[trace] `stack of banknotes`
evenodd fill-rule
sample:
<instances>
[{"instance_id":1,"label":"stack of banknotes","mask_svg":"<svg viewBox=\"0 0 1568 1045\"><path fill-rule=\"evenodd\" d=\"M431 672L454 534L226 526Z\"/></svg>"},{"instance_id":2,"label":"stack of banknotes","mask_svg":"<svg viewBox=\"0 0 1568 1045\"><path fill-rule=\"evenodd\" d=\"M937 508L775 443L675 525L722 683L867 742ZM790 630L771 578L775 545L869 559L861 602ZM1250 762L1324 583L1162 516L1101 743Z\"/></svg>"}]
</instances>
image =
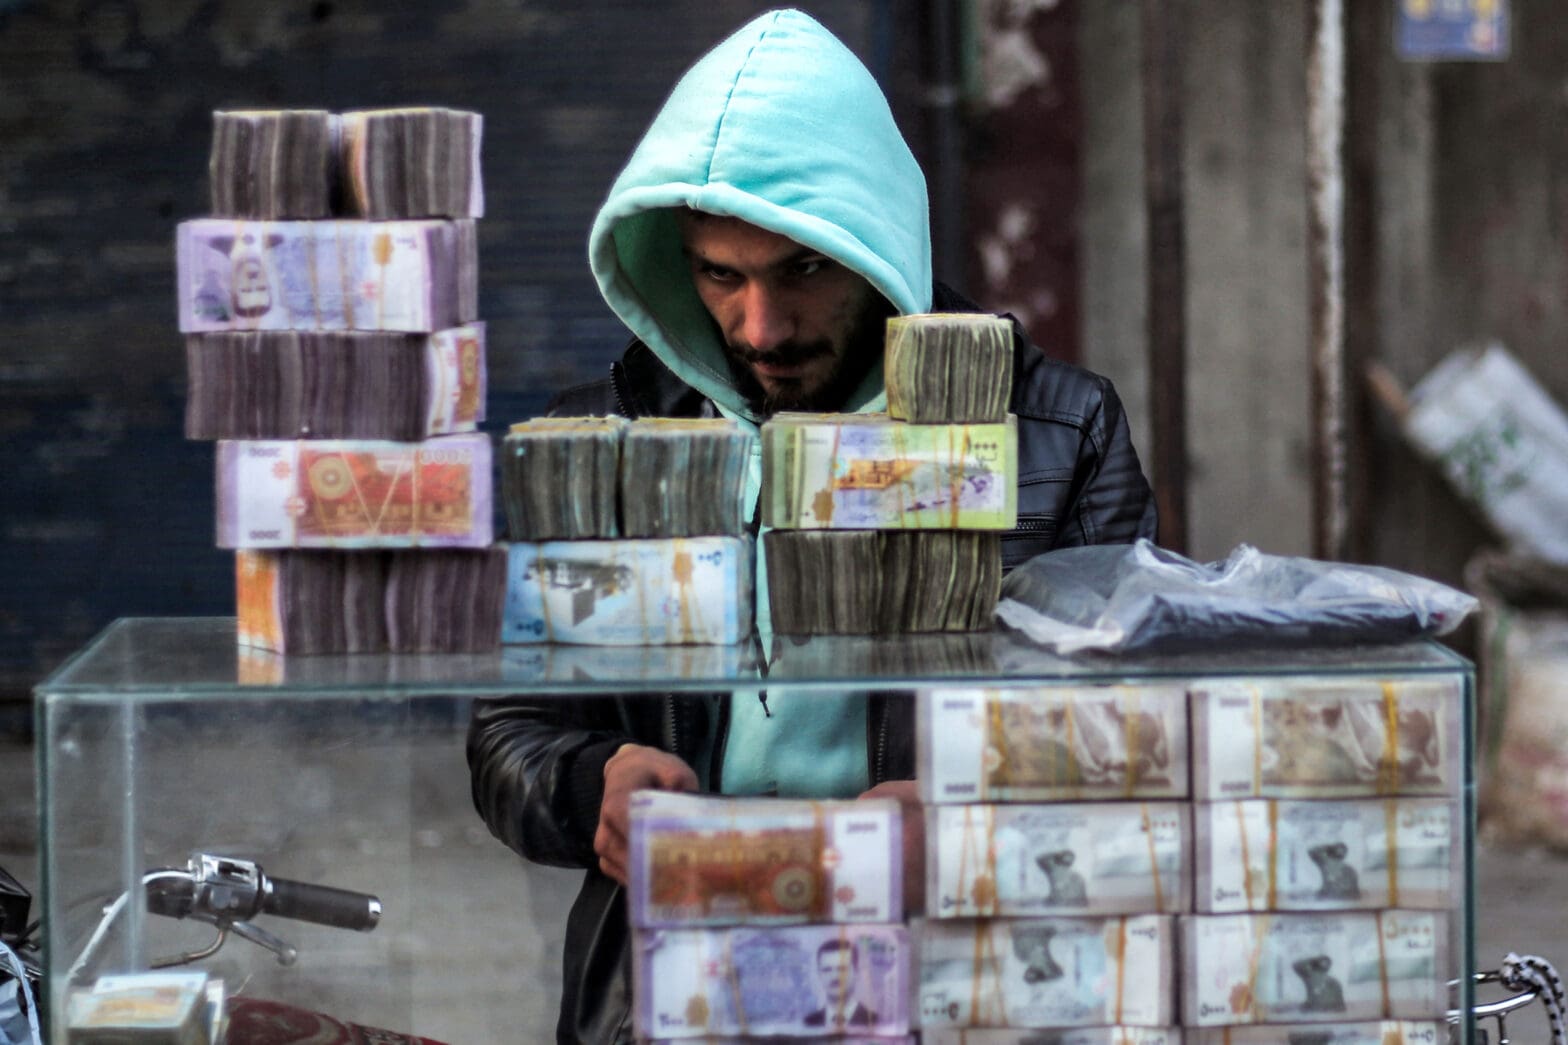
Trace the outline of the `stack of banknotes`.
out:
<instances>
[{"instance_id":1,"label":"stack of banknotes","mask_svg":"<svg viewBox=\"0 0 1568 1045\"><path fill-rule=\"evenodd\" d=\"M733 644L753 631L754 546L742 507L744 479L756 438L731 420L538 418L513 425L503 444L501 475L511 546L503 641L509 643L553 642L602 645Z\"/></svg>"},{"instance_id":2,"label":"stack of banknotes","mask_svg":"<svg viewBox=\"0 0 1568 1045\"><path fill-rule=\"evenodd\" d=\"M1463 819L1458 797L1463 768L1460 683L1452 676L1395 679L1270 677L1192 683L1190 690L1194 803L1194 909L1182 927L1187 977L1183 983L1183 1019L1188 1026L1236 1028L1200 1041L1286 1042L1300 1040L1339 1042L1421 1041L1442 1027L1459 930L1448 916L1461 905L1464 877Z\"/></svg>"},{"instance_id":3,"label":"stack of banknotes","mask_svg":"<svg viewBox=\"0 0 1568 1045\"><path fill-rule=\"evenodd\" d=\"M643 791L633 796L629 838L628 907L633 929L634 1022L639 1037L657 1040L803 1038L908 1040L911 942L903 924L901 812L892 800L824 801L724 798Z\"/></svg>"},{"instance_id":4,"label":"stack of banknotes","mask_svg":"<svg viewBox=\"0 0 1568 1045\"><path fill-rule=\"evenodd\" d=\"M885 373L889 414L779 413L762 426L761 522L768 531L764 553L773 630L786 634L852 634L978 630L989 626L1000 589L1000 532L1014 527L1017 516L1017 420L1006 413L1012 366L1012 325L994 316L937 314L900 317L890 322Z\"/></svg>"},{"instance_id":5,"label":"stack of banknotes","mask_svg":"<svg viewBox=\"0 0 1568 1045\"><path fill-rule=\"evenodd\" d=\"M1178 1042L1177 917L1191 910L1192 875L1186 690L1179 684L922 691L917 698L917 777L926 807L925 918L919 954L917 1001L924 1040L997 1043L1049 1040L1122 1043Z\"/></svg>"},{"instance_id":6,"label":"stack of banknotes","mask_svg":"<svg viewBox=\"0 0 1568 1045\"><path fill-rule=\"evenodd\" d=\"M217 440L217 544L235 550L239 643L286 653L378 652L472 652L497 646L505 586L505 554L492 544L491 443L475 429L485 414L484 326L477 320L477 246L474 219L482 214L478 115L436 108L333 114L317 110L215 113L211 168L213 215L181 223L177 238L178 306L188 365L187 436Z\"/></svg>"},{"instance_id":7,"label":"stack of banknotes","mask_svg":"<svg viewBox=\"0 0 1568 1045\"><path fill-rule=\"evenodd\" d=\"M337 216L382 221L413 218L480 218L484 212L479 160L483 119L476 113L439 108L416 107L332 113L322 110L222 111L214 113L214 133L209 165L213 216L265 220L288 219L317 220Z\"/></svg>"},{"instance_id":8,"label":"stack of banknotes","mask_svg":"<svg viewBox=\"0 0 1568 1045\"><path fill-rule=\"evenodd\" d=\"M1462 905L1465 845L1459 793L1463 769L1460 683L1452 677L1414 675L1398 679L1270 676L1242 679L922 692L917 701L917 778L926 810L925 918L916 977L921 1028L1034 1028L1166 1028L1185 1026L1188 1041L1272 1043L1438 1041L1461 930L1449 916ZM1147 946L1142 951L1120 943L1135 924Z\"/></svg>"}]
</instances>

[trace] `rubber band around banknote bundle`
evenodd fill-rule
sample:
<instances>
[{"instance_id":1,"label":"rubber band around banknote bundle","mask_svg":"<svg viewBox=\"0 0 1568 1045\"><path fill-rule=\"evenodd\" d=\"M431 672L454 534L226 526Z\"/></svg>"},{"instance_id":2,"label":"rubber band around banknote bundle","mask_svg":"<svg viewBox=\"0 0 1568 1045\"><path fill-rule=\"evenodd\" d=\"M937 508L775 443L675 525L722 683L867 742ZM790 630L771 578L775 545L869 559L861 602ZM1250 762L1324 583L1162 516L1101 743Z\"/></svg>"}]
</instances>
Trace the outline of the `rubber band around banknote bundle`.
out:
<instances>
[{"instance_id":1,"label":"rubber band around banknote bundle","mask_svg":"<svg viewBox=\"0 0 1568 1045\"><path fill-rule=\"evenodd\" d=\"M995 941L990 930L990 922L978 919L974 924L975 943L973 961L970 1006L970 1023L984 1025L982 1013L983 982L985 965L989 960L997 1005L997 1020L1005 1027L1008 1008L1006 1001L1006 985L1003 976L1002 963L997 954Z\"/></svg>"},{"instance_id":2,"label":"rubber band around banknote bundle","mask_svg":"<svg viewBox=\"0 0 1568 1045\"><path fill-rule=\"evenodd\" d=\"M1391 681L1386 680L1381 683L1385 721L1384 752L1378 775L1379 794L1397 794L1400 788L1399 741L1399 700L1395 684Z\"/></svg>"},{"instance_id":3,"label":"rubber band around banknote bundle","mask_svg":"<svg viewBox=\"0 0 1568 1045\"><path fill-rule=\"evenodd\" d=\"M1258 1011L1257 979L1259 975L1265 943L1273 919L1269 914L1247 916L1252 929L1252 949L1248 957L1248 967L1245 988L1247 992L1247 1002L1249 1022L1259 1022Z\"/></svg>"},{"instance_id":4,"label":"rubber band around banknote bundle","mask_svg":"<svg viewBox=\"0 0 1568 1045\"><path fill-rule=\"evenodd\" d=\"M1257 794L1262 793L1263 772L1262 767L1263 744L1262 696L1258 684L1248 684L1247 688L1251 696L1251 708L1253 720L1253 782L1252 793Z\"/></svg>"},{"instance_id":5,"label":"rubber band around banknote bundle","mask_svg":"<svg viewBox=\"0 0 1568 1045\"><path fill-rule=\"evenodd\" d=\"M1384 801L1385 811L1385 864L1388 883L1389 907L1396 907L1400 906L1399 885L1399 871L1397 838L1398 822L1398 802L1391 798Z\"/></svg>"},{"instance_id":6,"label":"rubber band around banknote bundle","mask_svg":"<svg viewBox=\"0 0 1568 1045\"><path fill-rule=\"evenodd\" d=\"M1267 908L1271 910L1278 908L1278 863L1279 851L1278 802L1270 801L1267 807L1268 833L1267 878Z\"/></svg>"},{"instance_id":7,"label":"rubber band around banknote bundle","mask_svg":"<svg viewBox=\"0 0 1568 1045\"><path fill-rule=\"evenodd\" d=\"M1382 1014L1385 1018L1391 1014L1391 991L1389 983L1387 958L1385 945L1383 920L1385 912L1376 912L1376 931L1379 961L1378 965L1382 1007Z\"/></svg>"},{"instance_id":8,"label":"rubber band around banknote bundle","mask_svg":"<svg viewBox=\"0 0 1568 1045\"><path fill-rule=\"evenodd\" d=\"M1147 804L1140 804L1141 823L1147 842L1150 868L1153 885L1155 910L1163 913L1165 909L1163 885L1156 847L1154 826Z\"/></svg>"},{"instance_id":9,"label":"rubber band around banknote bundle","mask_svg":"<svg viewBox=\"0 0 1568 1045\"><path fill-rule=\"evenodd\" d=\"M1112 1023L1118 1025L1122 1023L1124 1003L1127 941L1127 918L1123 916L1117 919L1118 933L1116 959L1117 966L1115 1011ZM1159 878L1156 873L1156 883Z\"/></svg>"}]
</instances>

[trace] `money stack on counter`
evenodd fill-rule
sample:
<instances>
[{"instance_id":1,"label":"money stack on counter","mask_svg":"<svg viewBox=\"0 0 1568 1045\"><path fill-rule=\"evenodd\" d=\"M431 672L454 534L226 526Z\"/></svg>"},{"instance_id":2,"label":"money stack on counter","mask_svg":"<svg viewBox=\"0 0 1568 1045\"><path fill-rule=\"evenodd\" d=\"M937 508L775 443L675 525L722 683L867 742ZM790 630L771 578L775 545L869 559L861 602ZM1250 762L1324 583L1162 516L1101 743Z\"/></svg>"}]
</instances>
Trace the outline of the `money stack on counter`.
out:
<instances>
[{"instance_id":1,"label":"money stack on counter","mask_svg":"<svg viewBox=\"0 0 1568 1045\"><path fill-rule=\"evenodd\" d=\"M1177 1024L1176 913L1191 910L1190 822L1186 692L1179 684L1138 686L926 691L918 699L917 774L926 808L926 919L921 928L916 977L917 1006L923 1043L1014 1045L1049 1029L1089 1045L1175 1045L1182 1039Z\"/></svg>"},{"instance_id":2,"label":"money stack on counter","mask_svg":"<svg viewBox=\"0 0 1568 1045\"><path fill-rule=\"evenodd\" d=\"M1016 525L1017 422L1007 411L1011 388L1012 334L1010 322L995 316L934 314L889 319L885 360L888 414L835 414L779 413L763 426L762 523L770 529L763 537L773 631L785 634L853 634L981 630L990 625L1001 583L1000 534Z\"/></svg>"},{"instance_id":3,"label":"money stack on counter","mask_svg":"<svg viewBox=\"0 0 1568 1045\"><path fill-rule=\"evenodd\" d=\"M731 420L599 418L539 418L512 425L502 449L502 488L510 539L502 639L505 643L565 643L605 645L732 644L750 636L753 626L753 540L747 533L741 504L745 470L756 438Z\"/></svg>"},{"instance_id":4,"label":"money stack on counter","mask_svg":"<svg viewBox=\"0 0 1568 1045\"><path fill-rule=\"evenodd\" d=\"M1458 796L1463 757L1459 718L1463 694L1454 678L1412 678L1389 682L1370 679L1266 679L1195 684L1191 690L1195 843L1195 911L1183 924L1183 1017L1197 1042L1281 1045L1307 1039L1351 1045L1446 1040L1447 982L1460 928L1449 923L1463 896L1463 824Z\"/></svg>"},{"instance_id":5,"label":"money stack on counter","mask_svg":"<svg viewBox=\"0 0 1568 1045\"><path fill-rule=\"evenodd\" d=\"M828 801L723 798L661 792L639 792L632 797L628 846L628 908L633 931L634 1026L640 1040L827 1038L837 1041L909 1042L909 937L903 924L901 811L892 800Z\"/></svg>"},{"instance_id":6,"label":"money stack on counter","mask_svg":"<svg viewBox=\"0 0 1568 1045\"><path fill-rule=\"evenodd\" d=\"M188 374L187 437L217 440L217 544L236 551L239 643L287 653L480 650L495 647L500 628L505 558L491 543L490 442L476 431L485 400L484 326L477 319L476 220L484 210L479 164L481 117L444 109L395 109L336 114L316 110L215 112L211 160L212 216L180 223L177 242L180 329L185 335Z\"/></svg>"}]
</instances>

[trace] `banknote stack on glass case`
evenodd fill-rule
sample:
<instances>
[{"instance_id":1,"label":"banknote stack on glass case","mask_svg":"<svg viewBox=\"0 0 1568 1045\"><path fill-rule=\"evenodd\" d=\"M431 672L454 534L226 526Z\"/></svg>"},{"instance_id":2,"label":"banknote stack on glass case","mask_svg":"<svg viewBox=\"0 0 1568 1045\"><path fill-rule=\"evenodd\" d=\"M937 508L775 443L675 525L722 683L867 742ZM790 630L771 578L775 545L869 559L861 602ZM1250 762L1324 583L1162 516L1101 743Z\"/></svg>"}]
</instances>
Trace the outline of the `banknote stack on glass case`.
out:
<instances>
[{"instance_id":1,"label":"banknote stack on glass case","mask_svg":"<svg viewBox=\"0 0 1568 1045\"><path fill-rule=\"evenodd\" d=\"M634 1024L640 1038L656 1040L860 1039L906 1041L910 1030L911 939L904 924L901 806L893 800L825 801L703 796L641 791L631 798L627 907L633 928Z\"/></svg>"},{"instance_id":2,"label":"banknote stack on glass case","mask_svg":"<svg viewBox=\"0 0 1568 1045\"><path fill-rule=\"evenodd\" d=\"M1017 519L1017 421L1009 412L1013 356L1011 322L997 316L932 314L890 318L885 356L886 413L826 414L780 412L763 425L762 538L772 629L781 634L867 634L982 630L990 626L1001 583L1000 531L1012 529Z\"/></svg>"},{"instance_id":3,"label":"banknote stack on glass case","mask_svg":"<svg viewBox=\"0 0 1568 1045\"><path fill-rule=\"evenodd\" d=\"M917 699L917 773L926 815L925 919L918 935L916 1006L924 1040L1007 1043L1034 1040L1043 1032L1086 1043L1177 1042L1177 916L1191 909L1192 873L1187 699L1181 684L925 690Z\"/></svg>"},{"instance_id":4,"label":"banknote stack on glass case","mask_svg":"<svg viewBox=\"0 0 1568 1045\"><path fill-rule=\"evenodd\" d=\"M607 645L734 644L753 631L754 544L742 505L745 476L756 437L731 420L596 417L566 418L547 417L513 424L501 447L501 485L510 542L502 642Z\"/></svg>"},{"instance_id":5,"label":"banknote stack on glass case","mask_svg":"<svg viewBox=\"0 0 1568 1045\"><path fill-rule=\"evenodd\" d=\"M475 431L485 412L485 330L477 315L477 220L483 212L480 115L436 107L335 113L318 110L216 112L210 165L210 216L180 223L177 235L178 314L187 357L186 435L217 442L217 544L235 550L240 644L287 653L484 650L497 645L504 583L504 552L493 545L489 438Z\"/></svg>"},{"instance_id":6,"label":"banknote stack on glass case","mask_svg":"<svg viewBox=\"0 0 1568 1045\"><path fill-rule=\"evenodd\" d=\"M1346 1043L1447 1040L1448 981L1462 934L1451 914L1462 906L1464 883L1464 822L1459 798L1464 767L1461 681L1448 675L1396 679L1283 676L1193 683L1191 689L1194 801L1194 913L1183 920L1183 1017L1199 1042L1287 1043L1307 1039Z\"/></svg>"}]
</instances>

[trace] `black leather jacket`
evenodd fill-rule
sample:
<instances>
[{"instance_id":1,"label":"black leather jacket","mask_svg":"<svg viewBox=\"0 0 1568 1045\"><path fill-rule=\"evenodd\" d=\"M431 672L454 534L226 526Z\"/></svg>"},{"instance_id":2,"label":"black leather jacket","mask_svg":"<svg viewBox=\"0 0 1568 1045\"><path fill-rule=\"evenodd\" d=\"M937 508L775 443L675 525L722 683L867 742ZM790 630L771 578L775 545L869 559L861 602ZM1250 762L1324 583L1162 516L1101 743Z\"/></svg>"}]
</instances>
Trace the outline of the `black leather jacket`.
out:
<instances>
[{"instance_id":1,"label":"black leather jacket","mask_svg":"<svg viewBox=\"0 0 1568 1045\"><path fill-rule=\"evenodd\" d=\"M707 696L666 694L660 697L518 698L476 703L467 746L474 803L495 836L533 862L586 869L585 881L567 921L558 1042L603 1044L631 1040L628 930L622 889L598 870L592 844L602 795L604 764L619 746L629 741L659 746L695 765L713 714L719 717L710 781L715 788L726 734L728 701ZM1121 406L1109 380L1048 358L1017 331L1011 409L1019 418L1019 526L1003 538L1004 570L1050 548L1131 541L1155 535L1154 504L1132 445ZM684 383L638 341L633 343L606 380L570 389L552 402L551 413L573 415L717 417L714 405ZM914 715L908 695L876 693L869 702L868 759L872 784L914 777ZM976 306L939 284L932 311L977 311Z\"/></svg>"}]
</instances>

